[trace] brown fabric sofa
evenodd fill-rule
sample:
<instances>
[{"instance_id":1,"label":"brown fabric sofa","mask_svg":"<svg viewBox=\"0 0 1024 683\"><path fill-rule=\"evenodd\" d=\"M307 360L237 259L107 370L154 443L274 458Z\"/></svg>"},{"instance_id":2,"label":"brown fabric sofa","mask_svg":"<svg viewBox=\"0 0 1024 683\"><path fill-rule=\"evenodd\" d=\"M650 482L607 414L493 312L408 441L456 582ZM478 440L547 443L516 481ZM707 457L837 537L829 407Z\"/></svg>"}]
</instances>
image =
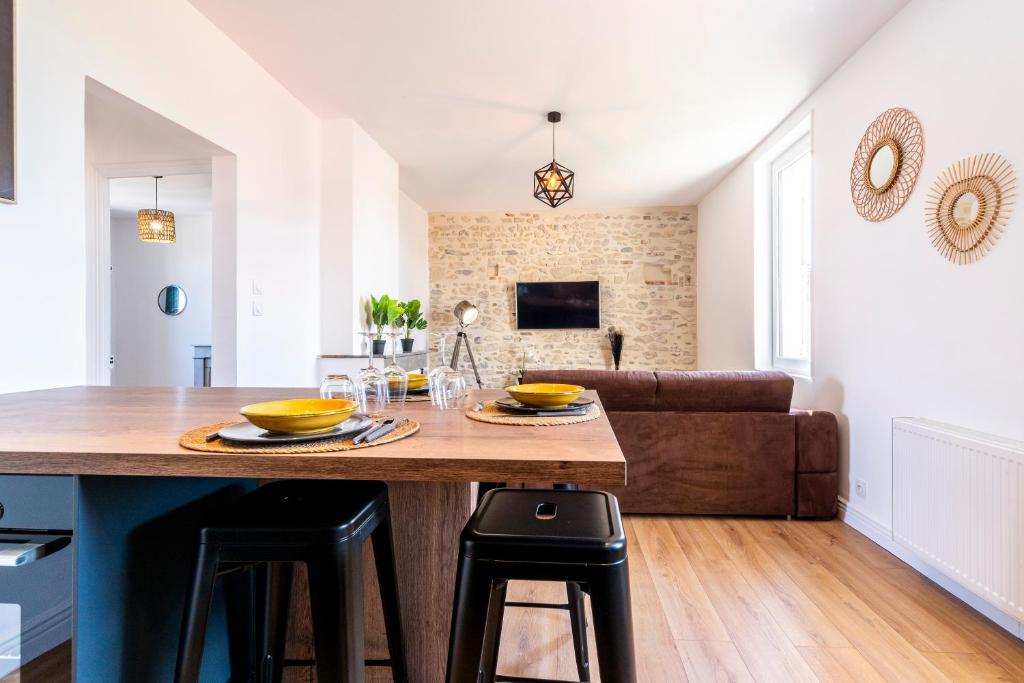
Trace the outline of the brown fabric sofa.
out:
<instances>
[{"instance_id":1,"label":"brown fabric sofa","mask_svg":"<svg viewBox=\"0 0 1024 683\"><path fill-rule=\"evenodd\" d=\"M597 391L627 460L627 486L613 490L624 512L765 515L791 515L801 517L833 517L837 509L837 421L832 413L790 410L794 380L783 372L699 372L572 370L539 370L526 373L525 382L553 382L578 384Z\"/></svg>"}]
</instances>

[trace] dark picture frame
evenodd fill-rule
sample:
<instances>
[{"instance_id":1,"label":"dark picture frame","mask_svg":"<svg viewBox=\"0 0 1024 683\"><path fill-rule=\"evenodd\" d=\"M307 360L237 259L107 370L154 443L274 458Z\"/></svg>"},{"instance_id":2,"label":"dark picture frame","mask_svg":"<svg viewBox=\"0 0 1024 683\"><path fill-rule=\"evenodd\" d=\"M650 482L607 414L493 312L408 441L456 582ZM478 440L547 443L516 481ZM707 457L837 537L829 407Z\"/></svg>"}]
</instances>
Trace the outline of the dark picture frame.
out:
<instances>
[{"instance_id":1,"label":"dark picture frame","mask_svg":"<svg viewBox=\"0 0 1024 683\"><path fill-rule=\"evenodd\" d=\"M16 200L16 74L15 0L0 0L0 203L14 204Z\"/></svg>"}]
</instances>

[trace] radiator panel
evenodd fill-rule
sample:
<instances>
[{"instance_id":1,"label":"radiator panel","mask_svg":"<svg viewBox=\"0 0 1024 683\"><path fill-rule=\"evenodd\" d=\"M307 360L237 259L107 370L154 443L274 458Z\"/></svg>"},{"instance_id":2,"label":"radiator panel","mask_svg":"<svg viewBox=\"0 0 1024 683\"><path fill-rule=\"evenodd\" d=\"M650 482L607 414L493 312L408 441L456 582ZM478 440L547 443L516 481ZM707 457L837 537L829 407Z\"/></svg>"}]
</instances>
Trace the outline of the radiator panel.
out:
<instances>
[{"instance_id":1,"label":"radiator panel","mask_svg":"<svg viewBox=\"0 0 1024 683\"><path fill-rule=\"evenodd\" d=\"M1014 619L1024 622L1024 443L987 435L927 420L901 418L893 420L893 532L895 541L916 554L936 569Z\"/></svg>"}]
</instances>

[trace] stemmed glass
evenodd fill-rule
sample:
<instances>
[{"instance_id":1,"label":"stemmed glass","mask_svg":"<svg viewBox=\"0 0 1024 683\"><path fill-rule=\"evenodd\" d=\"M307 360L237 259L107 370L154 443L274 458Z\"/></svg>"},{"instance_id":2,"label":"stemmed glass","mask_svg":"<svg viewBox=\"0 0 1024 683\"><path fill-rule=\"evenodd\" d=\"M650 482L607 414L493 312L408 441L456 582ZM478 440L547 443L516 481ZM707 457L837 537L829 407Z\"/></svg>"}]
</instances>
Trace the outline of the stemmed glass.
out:
<instances>
[{"instance_id":1,"label":"stemmed glass","mask_svg":"<svg viewBox=\"0 0 1024 683\"><path fill-rule=\"evenodd\" d=\"M431 332L430 335L438 338L438 343L437 362L430 369L428 373L428 388L432 403L438 405L438 395L435 391L435 387L438 379L448 366L447 352L446 347L446 340L454 333L448 332Z\"/></svg>"},{"instance_id":2,"label":"stemmed glass","mask_svg":"<svg viewBox=\"0 0 1024 683\"><path fill-rule=\"evenodd\" d=\"M387 378L384 373L374 365L373 340L376 335L373 331L358 333L366 338L368 358L368 366L359 372L359 381L365 404L365 409L378 412L383 410L390 400L390 396Z\"/></svg>"},{"instance_id":3,"label":"stemmed glass","mask_svg":"<svg viewBox=\"0 0 1024 683\"><path fill-rule=\"evenodd\" d=\"M446 366L437 377L435 388L436 399L435 404L443 410L458 410L463 407L467 394L467 385L464 375L459 371Z\"/></svg>"},{"instance_id":4,"label":"stemmed glass","mask_svg":"<svg viewBox=\"0 0 1024 683\"><path fill-rule=\"evenodd\" d=\"M353 381L347 374L329 374L320 385L320 398L325 399L345 399L357 403L359 412L366 412L365 396L363 396L361 382Z\"/></svg>"},{"instance_id":5,"label":"stemmed glass","mask_svg":"<svg viewBox=\"0 0 1024 683\"><path fill-rule=\"evenodd\" d=\"M400 366L397 361L397 349L401 332L397 331L392 331L387 334L391 337L392 348L391 363L384 368L383 373L387 382L390 402L404 404L407 395L408 387L408 374L405 369Z\"/></svg>"}]
</instances>

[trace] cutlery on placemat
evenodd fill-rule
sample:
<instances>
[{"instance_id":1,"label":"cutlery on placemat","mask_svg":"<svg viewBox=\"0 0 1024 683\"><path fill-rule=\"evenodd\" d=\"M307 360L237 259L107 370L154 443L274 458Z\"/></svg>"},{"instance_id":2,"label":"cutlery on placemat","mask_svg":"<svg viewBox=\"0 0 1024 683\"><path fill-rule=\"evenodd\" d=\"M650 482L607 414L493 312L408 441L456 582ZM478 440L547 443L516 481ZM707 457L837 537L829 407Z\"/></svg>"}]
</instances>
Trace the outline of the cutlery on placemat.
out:
<instances>
[{"instance_id":1,"label":"cutlery on placemat","mask_svg":"<svg viewBox=\"0 0 1024 683\"><path fill-rule=\"evenodd\" d=\"M378 429L382 423L375 420L368 427L361 431L352 438L352 443L357 446L360 443L372 432Z\"/></svg>"},{"instance_id":2,"label":"cutlery on placemat","mask_svg":"<svg viewBox=\"0 0 1024 683\"><path fill-rule=\"evenodd\" d=\"M210 443L220 438L219 430L213 432L206 435L205 440L206 443Z\"/></svg>"},{"instance_id":3,"label":"cutlery on placemat","mask_svg":"<svg viewBox=\"0 0 1024 683\"><path fill-rule=\"evenodd\" d=\"M407 420L404 418L397 419L393 418L385 422L378 430L377 430L366 437L366 443L370 443L392 432L399 426Z\"/></svg>"},{"instance_id":4,"label":"cutlery on placemat","mask_svg":"<svg viewBox=\"0 0 1024 683\"><path fill-rule=\"evenodd\" d=\"M395 418L391 417L383 420L374 429L361 433L353 439L353 444L357 445L364 442L369 442L375 438L378 432L395 422Z\"/></svg>"},{"instance_id":5,"label":"cutlery on placemat","mask_svg":"<svg viewBox=\"0 0 1024 683\"><path fill-rule=\"evenodd\" d=\"M533 414L533 416L579 416L586 415L589 409L589 406L569 411L564 410L554 411L539 411Z\"/></svg>"}]
</instances>

